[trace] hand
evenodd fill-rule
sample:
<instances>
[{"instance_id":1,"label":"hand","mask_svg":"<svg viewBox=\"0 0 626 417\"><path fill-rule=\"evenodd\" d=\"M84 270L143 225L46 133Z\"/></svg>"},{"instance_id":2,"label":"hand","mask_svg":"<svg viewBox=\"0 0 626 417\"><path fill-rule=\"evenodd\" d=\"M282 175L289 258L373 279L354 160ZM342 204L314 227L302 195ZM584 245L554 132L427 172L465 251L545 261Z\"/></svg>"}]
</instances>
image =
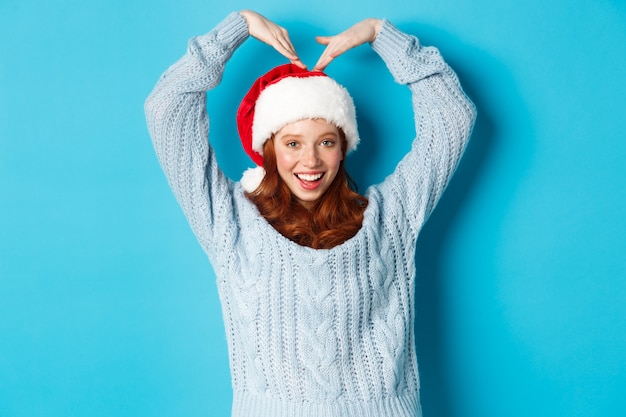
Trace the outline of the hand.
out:
<instances>
[{"instance_id":1,"label":"hand","mask_svg":"<svg viewBox=\"0 0 626 417\"><path fill-rule=\"evenodd\" d=\"M320 57L313 70L316 71L323 71L330 63L334 59L348 50L367 42L371 42L375 40L383 23L380 19L370 18L359 22L343 32L334 36L320 36L316 37L317 42L327 46Z\"/></svg>"},{"instance_id":2,"label":"hand","mask_svg":"<svg viewBox=\"0 0 626 417\"><path fill-rule=\"evenodd\" d=\"M296 52L290 40L287 30L271 21L259 14L250 10L245 10L240 12L246 21L250 35L255 38L271 46L282 55L283 55L292 63L304 69L307 67L301 61Z\"/></svg>"}]
</instances>

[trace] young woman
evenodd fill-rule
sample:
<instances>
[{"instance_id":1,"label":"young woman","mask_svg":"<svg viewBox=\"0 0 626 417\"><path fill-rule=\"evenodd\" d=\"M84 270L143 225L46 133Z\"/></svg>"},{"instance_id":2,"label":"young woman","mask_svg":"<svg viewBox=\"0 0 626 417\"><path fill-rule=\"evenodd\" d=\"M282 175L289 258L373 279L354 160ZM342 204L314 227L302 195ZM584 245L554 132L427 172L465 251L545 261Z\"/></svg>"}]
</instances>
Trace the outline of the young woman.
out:
<instances>
[{"instance_id":1,"label":"young woman","mask_svg":"<svg viewBox=\"0 0 626 417\"><path fill-rule=\"evenodd\" d=\"M307 71L295 52L286 31L257 13L246 11L231 14L208 34L190 40L188 52L162 76L146 103L147 120L154 146L170 185L203 249L208 255L216 273L228 341L233 390L233 416L288 417L311 416L412 417L421 415L413 326L414 318L415 246L418 234L440 197L458 163L472 129L475 113L473 105L463 92L456 77L435 48L421 46L417 38L403 33L386 20L366 19L338 35L317 39L327 47L312 71ZM363 197L352 191L342 163L345 157L359 142L352 99L340 85L320 72L342 52L367 42L385 62L397 82L411 89L417 136L410 151L383 183L369 188ZM207 139L206 91L218 85L228 58L250 35L270 45L292 62L262 75L243 100L237 116L242 145L259 167L245 174L241 182L230 181L220 170Z\"/></svg>"}]
</instances>

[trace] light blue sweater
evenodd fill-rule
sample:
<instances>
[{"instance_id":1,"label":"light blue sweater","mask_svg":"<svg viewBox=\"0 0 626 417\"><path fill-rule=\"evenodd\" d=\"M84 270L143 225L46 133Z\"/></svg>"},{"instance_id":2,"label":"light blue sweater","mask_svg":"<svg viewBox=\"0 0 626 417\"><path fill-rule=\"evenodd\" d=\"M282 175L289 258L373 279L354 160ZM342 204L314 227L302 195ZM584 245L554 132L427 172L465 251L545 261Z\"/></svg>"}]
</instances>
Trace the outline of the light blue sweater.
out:
<instances>
[{"instance_id":1,"label":"light blue sweater","mask_svg":"<svg viewBox=\"0 0 626 417\"><path fill-rule=\"evenodd\" d=\"M234 398L233 417L420 417L419 384L414 335L415 246L419 231L440 198L464 150L474 122L474 106L464 94L453 71L444 62L436 48L421 46L417 38L404 34L386 21L372 47L383 59L397 82L408 85L412 93L417 136L410 151L383 183L369 188L365 194L369 201L360 231L347 242L328 250L316 250L293 243L270 226L244 194L239 183L231 181L222 173L207 139L206 93L220 82L226 61L249 36L244 18L233 12L210 33L190 40L187 54L164 73L146 103L147 124L159 159L171 187L199 241L215 269L228 342Z\"/></svg>"}]
</instances>

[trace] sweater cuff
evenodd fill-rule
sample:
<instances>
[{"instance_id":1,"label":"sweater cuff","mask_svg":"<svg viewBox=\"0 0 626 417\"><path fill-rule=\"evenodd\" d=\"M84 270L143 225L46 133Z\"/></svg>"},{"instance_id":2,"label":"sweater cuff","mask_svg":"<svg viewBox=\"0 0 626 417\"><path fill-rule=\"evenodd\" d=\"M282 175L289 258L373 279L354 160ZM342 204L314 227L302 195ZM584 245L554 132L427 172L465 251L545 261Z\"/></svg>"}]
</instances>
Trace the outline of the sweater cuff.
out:
<instances>
[{"instance_id":1,"label":"sweater cuff","mask_svg":"<svg viewBox=\"0 0 626 417\"><path fill-rule=\"evenodd\" d=\"M383 20L380 32L376 38L371 44L372 49L383 59L395 80L397 82L401 84L408 84L442 71L446 65L439 53L438 49L434 47L422 47L417 37L402 32L387 20Z\"/></svg>"},{"instance_id":2,"label":"sweater cuff","mask_svg":"<svg viewBox=\"0 0 626 417\"><path fill-rule=\"evenodd\" d=\"M221 45L229 45L233 50L240 46L248 37L249 35L248 27L246 21L240 13L236 12L231 12L227 17L214 28L214 30L217 34L216 38Z\"/></svg>"},{"instance_id":3,"label":"sweater cuff","mask_svg":"<svg viewBox=\"0 0 626 417\"><path fill-rule=\"evenodd\" d=\"M402 32L386 19L383 19L380 31L375 39L371 44L373 50L380 55L382 59L386 62L393 60L399 50L404 50L406 45L409 40L410 36Z\"/></svg>"},{"instance_id":4,"label":"sweater cuff","mask_svg":"<svg viewBox=\"0 0 626 417\"><path fill-rule=\"evenodd\" d=\"M220 50L229 52L228 57L249 37L249 33L246 21L238 12L232 12L209 32L204 35L195 37L191 39L191 44L195 43L202 49L213 45L217 46Z\"/></svg>"}]
</instances>

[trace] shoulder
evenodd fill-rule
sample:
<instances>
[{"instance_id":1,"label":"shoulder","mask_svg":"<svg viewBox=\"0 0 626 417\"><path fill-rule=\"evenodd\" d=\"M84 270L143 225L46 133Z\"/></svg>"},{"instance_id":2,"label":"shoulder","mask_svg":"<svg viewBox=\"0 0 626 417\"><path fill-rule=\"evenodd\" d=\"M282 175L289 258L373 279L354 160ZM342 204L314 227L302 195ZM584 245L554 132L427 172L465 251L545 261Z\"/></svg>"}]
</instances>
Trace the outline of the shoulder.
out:
<instances>
[{"instance_id":1,"label":"shoulder","mask_svg":"<svg viewBox=\"0 0 626 417\"><path fill-rule=\"evenodd\" d=\"M406 202L406 191L398 184L393 181L393 177L391 174L386 180L379 184L373 185L368 188L365 195L369 202L364 220L364 226L372 227L380 229L378 233L387 234L396 234L406 236L412 240L417 240L417 232L423 224L423 220L419 222L419 226L415 227L415 219L418 215Z\"/></svg>"}]
</instances>

